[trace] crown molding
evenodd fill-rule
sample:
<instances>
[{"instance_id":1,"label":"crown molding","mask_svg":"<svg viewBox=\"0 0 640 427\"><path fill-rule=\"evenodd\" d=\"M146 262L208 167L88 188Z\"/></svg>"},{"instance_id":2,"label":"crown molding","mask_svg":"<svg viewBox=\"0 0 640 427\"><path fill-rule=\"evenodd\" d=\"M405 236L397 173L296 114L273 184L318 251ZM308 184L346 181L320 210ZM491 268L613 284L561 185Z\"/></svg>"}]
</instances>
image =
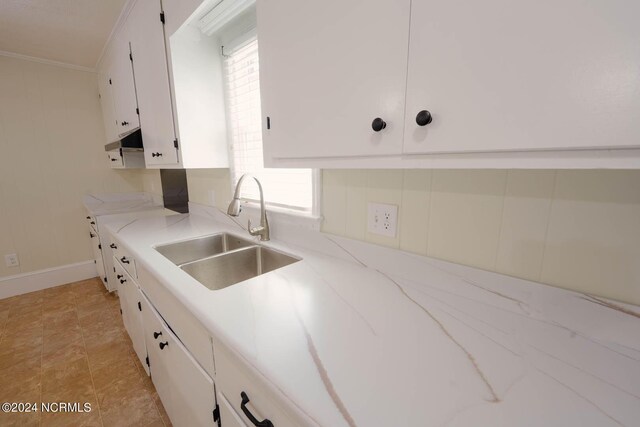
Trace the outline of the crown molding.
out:
<instances>
[{"instance_id":1,"label":"crown molding","mask_svg":"<svg viewBox=\"0 0 640 427\"><path fill-rule=\"evenodd\" d=\"M87 67L68 63L42 58L30 56L8 51L4 51L0 50L0 56L10 57L27 61L35 62L44 64L54 66L71 69L79 71L90 72L96 72L96 68Z\"/></svg>"},{"instance_id":2,"label":"crown molding","mask_svg":"<svg viewBox=\"0 0 640 427\"><path fill-rule=\"evenodd\" d=\"M117 33L123 26L137 0L128 0L123 7L119 16L102 48L100 55L96 62L95 69L98 69L103 59L107 49L109 45L112 41Z\"/></svg>"}]
</instances>

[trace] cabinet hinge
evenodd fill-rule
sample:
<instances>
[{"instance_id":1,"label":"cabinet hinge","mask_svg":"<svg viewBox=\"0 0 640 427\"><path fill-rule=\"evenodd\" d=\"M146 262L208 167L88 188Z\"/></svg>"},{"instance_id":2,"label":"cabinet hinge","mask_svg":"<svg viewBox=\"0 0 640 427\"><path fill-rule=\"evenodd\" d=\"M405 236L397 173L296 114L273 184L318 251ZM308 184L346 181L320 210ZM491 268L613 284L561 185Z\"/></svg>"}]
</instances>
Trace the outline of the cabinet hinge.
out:
<instances>
[{"instance_id":1,"label":"cabinet hinge","mask_svg":"<svg viewBox=\"0 0 640 427\"><path fill-rule=\"evenodd\" d=\"M139 311L142 311L141 302L138 302L138 305Z\"/></svg>"},{"instance_id":2,"label":"cabinet hinge","mask_svg":"<svg viewBox=\"0 0 640 427\"><path fill-rule=\"evenodd\" d=\"M212 412L213 416L213 420L220 426L220 413L219 406L217 403L216 406Z\"/></svg>"},{"instance_id":3,"label":"cabinet hinge","mask_svg":"<svg viewBox=\"0 0 640 427\"><path fill-rule=\"evenodd\" d=\"M160 20L163 25L165 24L165 13L162 11L160 14Z\"/></svg>"},{"instance_id":4,"label":"cabinet hinge","mask_svg":"<svg viewBox=\"0 0 640 427\"><path fill-rule=\"evenodd\" d=\"M103 249L101 248L101 244L98 245L99 250Z\"/></svg>"},{"instance_id":5,"label":"cabinet hinge","mask_svg":"<svg viewBox=\"0 0 640 427\"><path fill-rule=\"evenodd\" d=\"M97 264L97 260L94 260L94 264Z\"/></svg>"},{"instance_id":6,"label":"cabinet hinge","mask_svg":"<svg viewBox=\"0 0 640 427\"><path fill-rule=\"evenodd\" d=\"M136 114L139 115L139 108L136 108Z\"/></svg>"},{"instance_id":7,"label":"cabinet hinge","mask_svg":"<svg viewBox=\"0 0 640 427\"><path fill-rule=\"evenodd\" d=\"M175 149L178 149L178 140L176 139L174 139L174 145Z\"/></svg>"},{"instance_id":8,"label":"cabinet hinge","mask_svg":"<svg viewBox=\"0 0 640 427\"><path fill-rule=\"evenodd\" d=\"M123 313L123 312L121 308L120 309L121 316Z\"/></svg>"},{"instance_id":9,"label":"cabinet hinge","mask_svg":"<svg viewBox=\"0 0 640 427\"><path fill-rule=\"evenodd\" d=\"M112 81L113 80L109 79L109 84L112 85Z\"/></svg>"},{"instance_id":10,"label":"cabinet hinge","mask_svg":"<svg viewBox=\"0 0 640 427\"><path fill-rule=\"evenodd\" d=\"M271 128L271 121L269 116L268 115L266 119L267 123L267 130L270 130Z\"/></svg>"},{"instance_id":11,"label":"cabinet hinge","mask_svg":"<svg viewBox=\"0 0 640 427\"><path fill-rule=\"evenodd\" d=\"M150 357L146 356L145 361L146 361L146 365L150 367L150 363L149 358Z\"/></svg>"},{"instance_id":12,"label":"cabinet hinge","mask_svg":"<svg viewBox=\"0 0 640 427\"><path fill-rule=\"evenodd\" d=\"M130 61L134 61L133 60L131 52L129 55Z\"/></svg>"},{"instance_id":13,"label":"cabinet hinge","mask_svg":"<svg viewBox=\"0 0 640 427\"><path fill-rule=\"evenodd\" d=\"M108 283L108 279L105 275L104 279L105 283Z\"/></svg>"}]
</instances>

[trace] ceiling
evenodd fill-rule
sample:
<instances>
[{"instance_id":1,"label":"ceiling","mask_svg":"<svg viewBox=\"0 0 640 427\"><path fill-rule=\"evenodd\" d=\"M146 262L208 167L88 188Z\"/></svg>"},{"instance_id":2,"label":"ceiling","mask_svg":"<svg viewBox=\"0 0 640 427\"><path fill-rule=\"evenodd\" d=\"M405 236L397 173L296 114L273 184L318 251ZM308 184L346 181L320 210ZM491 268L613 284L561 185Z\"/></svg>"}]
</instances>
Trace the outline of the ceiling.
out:
<instances>
[{"instance_id":1,"label":"ceiling","mask_svg":"<svg viewBox=\"0 0 640 427\"><path fill-rule=\"evenodd\" d=\"M0 50L33 57L51 60L79 66L93 68L100 56L103 48L127 0L0 0Z\"/></svg>"}]
</instances>

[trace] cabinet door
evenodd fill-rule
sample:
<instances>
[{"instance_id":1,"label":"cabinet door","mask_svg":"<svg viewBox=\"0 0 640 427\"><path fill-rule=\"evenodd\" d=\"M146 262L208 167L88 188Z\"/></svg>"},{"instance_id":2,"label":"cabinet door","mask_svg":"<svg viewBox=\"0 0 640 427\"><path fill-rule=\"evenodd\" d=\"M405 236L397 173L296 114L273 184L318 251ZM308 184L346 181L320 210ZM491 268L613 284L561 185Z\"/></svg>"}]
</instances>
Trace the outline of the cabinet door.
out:
<instances>
[{"instance_id":1,"label":"cabinet door","mask_svg":"<svg viewBox=\"0 0 640 427\"><path fill-rule=\"evenodd\" d=\"M89 228L89 233L91 240L97 272L104 285L106 286L106 274L102 254L101 246L99 236L91 226Z\"/></svg>"},{"instance_id":2,"label":"cabinet door","mask_svg":"<svg viewBox=\"0 0 640 427\"><path fill-rule=\"evenodd\" d=\"M528 2L489 0L481 2L412 0L404 153L423 153L628 147L640 145L640 49L639 2L620 0L604 2L586 2L579 0ZM434 121L425 127L417 126L416 117L421 110L430 110Z\"/></svg>"},{"instance_id":3,"label":"cabinet door","mask_svg":"<svg viewBox=\"0 0 640 427\"><path fill-rule=\"evenodd\" d=\"M143 326L149 360L151 377L152 381L165 409L171 418L174 411L174 406L171 397L170 367L166 361L165 352L165 346L160 347L160 344L166 342L167 332L163 322L153 308L147 299L143 295L142 302L143 308L142 312Z\"/></svg>"},{"instance_id":4,"label":"cabinet door","mask_svg":"<svg viewBox=\"0 0 640 427\"><path fill-rule=\"evenodd\" d=\"M247 427L235 411L232 406L222 394L218 393L217 397L220 410L221 423L226 427Z\"/></svg>"},{"instance_id":5,"label":"cabinet door","mask_svg":"<svg viewBox=\"0 0 640 427\"><path fill-rule=\"evenodd\" d=\"M159 0L138 0L127 20L131 22L130 31L130 36L141 128L143 141L145 149L145 160L147 165L169 165L178 163L178 151L174 145L175 135L164 34L163 25L160 19L161 5Z\"/></svg>"},{"instance_id":6,"label":"cabinet door","mask_svg":"<svg viewBox=\"0 0 640 427\"><path fill-rule=\"evenodd\" d=\"M171 420L174 425L181 426L213 426L217 424L213 421L212 412L216 405L213 381L199 365L182 344L169 330L167 334L167 341L169 345L163 350L167 350L167 362L170 367L171 389L171 394L173 413Z\"/></svg>"},{"instance_id":7,"label":"cabinet door","mask_svg":"<svg viewBox=\"0 0 640 427\"><path fill-rule=\"evenodd\" d=\"M142 319L142 294L135 283L127 273L125 273L124 283L119 287L119 292L124 291L125 304L123 304L127 313L127 322L125 326L130 337L135 351L145 370L149 375L149 368L146 362L147 353L143 326Z\"/></svg>"},{"instance_id":8,"label":"cabinet door","mask_svg":"<svg viewBox=\"0 0 640 427\"><path fill-rule=\"evenodd\" d=\"M114 41L113 50L113 62L111 78L118 132L120 136L140 126L137 110L136 90L134 82L132 64L130 57L129 35L126 26Z\"/></svg>"},{"instance_id":9,"label":"cabinet door","mask_svg":"<svg viewBox=\"0 0 640 427\"><path fill-rule=\"evenodd\" d=\"M410 0L368 0L311 2L292 0L258 1L258 35L263 126L263 139L265 158L297 158L344 156L371 156L400 153L402 149L403 119L409 23ZM376 133L371 127L375 118L382 118L387 127Z\"/></svg>"},{"instance_id":10,"label":"cabinet door","mask_svg":"<svg viewBox=\"0 0 640 427\"><path fill-rule=\"evenodd\" d=\"M116 119L115 110L112 93L112 86L110 82L110 70L103 70L98 75L98 86L100 97L100 101L105 128L106 142L114 142L118 137L119 130L118 126L119 124Z\"/></svg>"},{"instance_id":11,"label":"cabinet door","mask_svg":"<svg viewBox=\"0 0 640 427\"><path fill-rule=\"evenodd\" d=\"M152 380L167 412L173 424L179 426L214 426L212 412L215 407L215 398L213 381L203 370L178 339L165 324L145 297L142 296L143 306L142 315L151 368L150 368Z\"/></svg>"}]
</instances>

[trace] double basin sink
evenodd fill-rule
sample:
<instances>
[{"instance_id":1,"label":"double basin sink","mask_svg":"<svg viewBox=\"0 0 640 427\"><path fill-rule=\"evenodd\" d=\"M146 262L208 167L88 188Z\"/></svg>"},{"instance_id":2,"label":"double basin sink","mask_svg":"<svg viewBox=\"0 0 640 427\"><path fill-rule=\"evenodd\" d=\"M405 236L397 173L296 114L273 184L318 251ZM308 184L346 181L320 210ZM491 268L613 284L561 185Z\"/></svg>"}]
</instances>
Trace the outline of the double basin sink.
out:
<instances>
[{"instance_id":1,"label":"double basin sink","mask_svg":"<svg viewBox=\"0 0 640 427\"><path fill-rule=\"evenodd\" d=\"M228 233L221 233L169 244L156 246L155 249L161 254L210 290L218 290L283 267L301 260L265 246L258 245L253 241L244 239Z\"/></svg>"}]
</instances>

